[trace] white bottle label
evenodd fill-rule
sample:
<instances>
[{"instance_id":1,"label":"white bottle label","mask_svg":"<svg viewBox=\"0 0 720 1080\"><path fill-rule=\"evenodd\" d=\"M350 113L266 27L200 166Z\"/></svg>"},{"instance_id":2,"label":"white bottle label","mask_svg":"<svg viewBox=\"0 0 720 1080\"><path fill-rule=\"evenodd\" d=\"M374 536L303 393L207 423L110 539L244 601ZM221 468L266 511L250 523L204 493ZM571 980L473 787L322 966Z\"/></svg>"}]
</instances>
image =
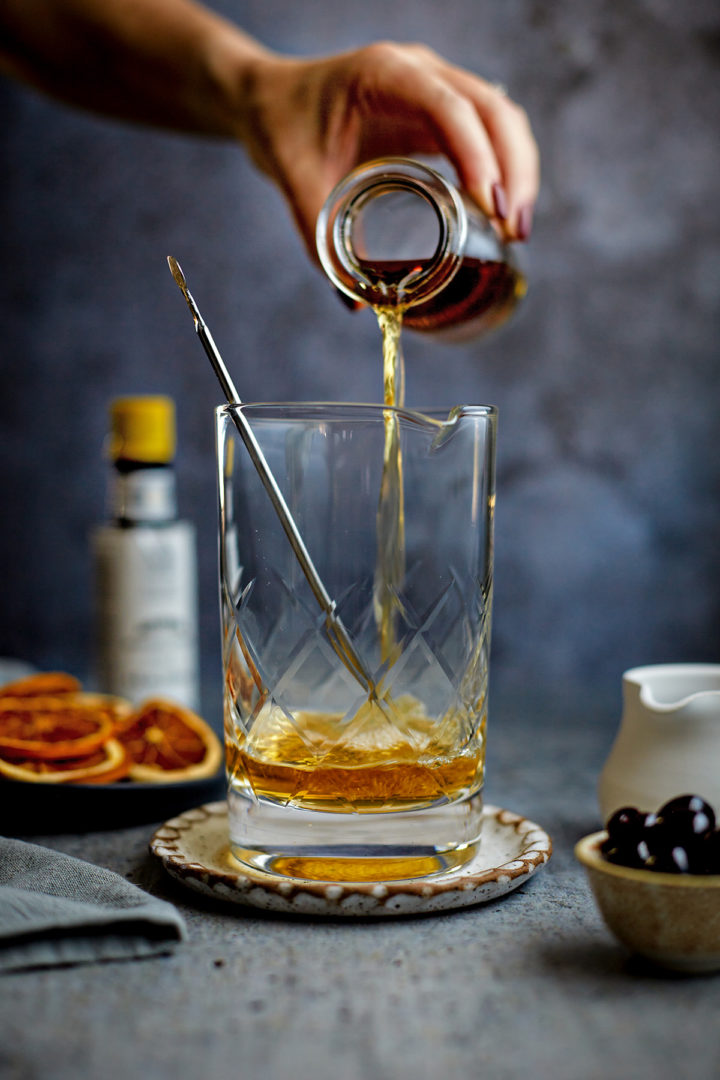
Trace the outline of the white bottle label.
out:
<instances>
[{"instance_id":1,"label":"white bottle label","mask_svg":"<svg viewBox=\"0 0 720 1080\"><path fill-rule=\"evenodd\" d=\"M115 474L112 492L112 504L110 508L110 517L115 520L124 520L147 523L172 521L176 516L175 476L172 470L167 468L149 468Z\"/></svg>"},{"instance_id":2,"label":"white bottle label","mask_svg":"<svg viewBox=\"0 0 720 1080\"><path fill-rule=\"evenodd\" d=\"M123 528L110 524L98 528L93 535L96 574L98 683L100 690L127 698L135 703L157 696L168 698L195 710L199 707L198 668L196 553L194 528L187 522L172 522L160 527L146 526Z\"/></svg>"}]
</instances>

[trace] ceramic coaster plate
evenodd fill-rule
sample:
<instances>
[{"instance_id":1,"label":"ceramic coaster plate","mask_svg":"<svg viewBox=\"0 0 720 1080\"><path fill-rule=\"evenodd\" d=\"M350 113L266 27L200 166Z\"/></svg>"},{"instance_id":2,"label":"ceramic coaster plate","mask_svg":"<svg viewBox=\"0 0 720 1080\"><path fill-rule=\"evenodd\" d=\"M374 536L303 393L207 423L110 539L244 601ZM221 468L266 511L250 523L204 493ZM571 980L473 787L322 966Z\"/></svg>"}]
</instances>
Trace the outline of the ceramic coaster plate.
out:
<instances>
[{"instance_id":1,"label":"ceramic coaster plate","mask_svg":"<svg viewBox=\"0 0 720 1080\"><path fill-rule=\"evenodd\" d=\"M484 807L482 842L477 855L462 867L421 879L382 882L334 883L282 877L244 866L231 855L227 839L228 827L226 802L214 802L192 809L166 822L153 836L149 847L171 876L192 890L234 904L288 914L320 916L387 916L434 912L478 904L501 897L526 882L552 855L551 837L537 825L512 812L492 806Z\"/></svg>"}]
</instances>

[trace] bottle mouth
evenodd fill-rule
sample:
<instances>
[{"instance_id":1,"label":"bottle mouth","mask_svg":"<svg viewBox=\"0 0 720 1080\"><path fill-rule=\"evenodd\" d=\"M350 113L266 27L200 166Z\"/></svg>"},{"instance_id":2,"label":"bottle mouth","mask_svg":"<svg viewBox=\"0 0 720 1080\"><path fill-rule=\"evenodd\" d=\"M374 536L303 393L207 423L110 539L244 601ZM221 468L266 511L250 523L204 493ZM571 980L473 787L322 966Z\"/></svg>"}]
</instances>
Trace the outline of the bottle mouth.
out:
<instances>
[{"instance_id":1,"label":"bottle mouth","mask_svg":"<svg viewBox=\"0 0 720 1080\"><path fill-rule=\"evenodd\" d=\"M332 282L344 292L374 307L408 307L431 298L454 276L462 260L467 234L467 218L463 203L457 191L436 171L418 162L396 158L371 163L357 169L336 187L328 199L318 219L317 244L322 265Z\"/></svg>"}]
</instances>

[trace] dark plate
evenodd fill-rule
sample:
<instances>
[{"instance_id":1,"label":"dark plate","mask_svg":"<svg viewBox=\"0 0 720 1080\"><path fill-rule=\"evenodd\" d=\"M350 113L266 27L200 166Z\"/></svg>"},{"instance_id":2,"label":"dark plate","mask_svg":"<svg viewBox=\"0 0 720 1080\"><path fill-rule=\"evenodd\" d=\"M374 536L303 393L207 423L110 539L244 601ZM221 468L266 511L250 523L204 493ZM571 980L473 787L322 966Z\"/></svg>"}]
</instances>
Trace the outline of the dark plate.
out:
<instances>
[{"instance_id":1,"label":"dark plate","mask_svg":"<svg viewBox=\"0 0 720 1080\"><path fill-rule=\"evenodd\" d=\"M225 772L219 772L214 777L177 783L160 784L119 781L108 785L47 784L10 780L0 780L0 833L14 837L65 832L89 832L148 823L160 823L183 811L225 797Z\"/></svg>"}]
</instances>

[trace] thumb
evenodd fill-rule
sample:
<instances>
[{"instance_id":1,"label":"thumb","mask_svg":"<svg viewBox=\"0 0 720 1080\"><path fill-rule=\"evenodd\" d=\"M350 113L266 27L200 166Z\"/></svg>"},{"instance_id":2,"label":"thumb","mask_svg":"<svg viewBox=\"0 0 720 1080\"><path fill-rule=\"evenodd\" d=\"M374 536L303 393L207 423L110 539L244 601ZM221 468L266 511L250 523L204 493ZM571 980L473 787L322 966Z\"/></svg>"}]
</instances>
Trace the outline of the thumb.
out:
<instances>
[{"instance_id":1,"label":"thumb","mask_svg":"<svg viewBox=\"0 0 720 1080\"><path fill-rule=\"evenodd\" d=\"M292 178L284 187L284 193L293 218L309 257L315 264L319 265L316 237L317 218L333 185L319 183L317 177L309 170L305 170L303 174Z\"/></svg>"},{"instance_id":2,"label":"thumb","mask_svg":"<svg viewBox=\"0 0 720 1080\"><path fill-rule=\"evenodd\" d=\"M317 220L321 210L335 182L331 180L321 185L316 179L313 183L301 184L295 192L288 188L285 193L292 215L309 257L314 264L322 269L317 247ZM355 312L363 307L361 303L335 287L336 294L345 307Z\"/></svg>"}]
</instances>

